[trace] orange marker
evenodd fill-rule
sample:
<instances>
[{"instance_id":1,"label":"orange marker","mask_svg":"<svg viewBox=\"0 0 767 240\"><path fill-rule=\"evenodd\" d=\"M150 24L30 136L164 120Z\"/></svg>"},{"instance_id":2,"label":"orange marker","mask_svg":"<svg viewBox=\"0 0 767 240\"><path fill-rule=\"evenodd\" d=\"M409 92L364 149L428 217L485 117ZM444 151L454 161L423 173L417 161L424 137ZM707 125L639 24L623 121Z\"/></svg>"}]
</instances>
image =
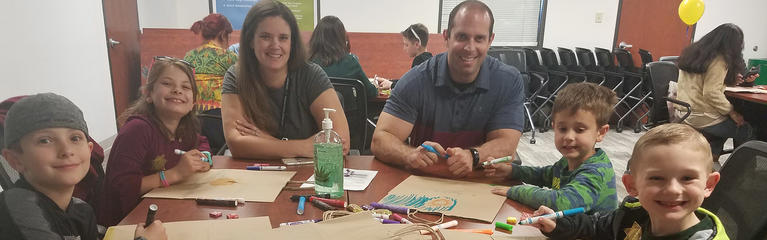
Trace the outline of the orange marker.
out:
<instances>
[{"instance_id":1,"label":"orange marker","mask_svg":"<svg viewBox=\"0 0 767 240\"><path fill-rule=\"evenodd\" d=\"M491 235L493 234L493 229L450 229L452 230L464 232L468 232L475 233Z\"/></svg>"}]
</instances>

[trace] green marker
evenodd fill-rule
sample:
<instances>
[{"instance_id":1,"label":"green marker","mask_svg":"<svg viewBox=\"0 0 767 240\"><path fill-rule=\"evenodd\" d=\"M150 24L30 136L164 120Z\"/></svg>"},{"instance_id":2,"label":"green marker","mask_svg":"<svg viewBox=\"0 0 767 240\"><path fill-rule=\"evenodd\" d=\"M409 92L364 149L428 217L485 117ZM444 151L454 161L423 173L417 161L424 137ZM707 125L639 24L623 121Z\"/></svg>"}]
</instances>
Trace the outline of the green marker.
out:
<instances>
[{"instance_id":1,"label":"green marker","mask_svg":"<svg viewBox=\"0 0 767 240\"><path fill-rule=\"evenodd\" d=\"M512 231L512 230L514 226L512 225L501 222L495 222L495 226L496 228L500 228L508 231Z\"/></svg>"},{"instance_id":2,"label":"green marker","mask_svg":"<svg viewBox=\"0 0 767 240\"><path fill-rule=\"evenodd\" d=\"M507 156L505 157L499 158L491 160L492 161L487 161L482 163L483 167L486 167L492 164L494 164L511 161L513 157L511 156Z\"/></svg>"}]
</instances>

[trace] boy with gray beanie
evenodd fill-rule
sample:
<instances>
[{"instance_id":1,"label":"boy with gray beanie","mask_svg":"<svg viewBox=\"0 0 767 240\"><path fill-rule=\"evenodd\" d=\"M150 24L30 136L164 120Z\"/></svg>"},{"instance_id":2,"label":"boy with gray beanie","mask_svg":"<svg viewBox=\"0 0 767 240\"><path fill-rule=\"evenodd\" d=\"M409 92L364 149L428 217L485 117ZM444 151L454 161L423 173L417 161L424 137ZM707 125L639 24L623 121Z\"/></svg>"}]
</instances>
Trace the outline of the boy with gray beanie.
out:
<instances>
[{"instance_id":1,"label":"boy with gray beanie","mask_svg":"<svg viewBox=\"0 0 767 240\"><path fill-rule=\"evenodd\" d=\"M0 239L80 239L85 240L98 239L95 215L91 206L79 199L72 197L75 185L84 177L89 169L92 144L86 138L88 131L82 112L77 106L64 97L51 93L44 93L26 97L15 103L8 112L5 123L4 144L1 154L15 170L19 172L20 178L15 182L14 187L0 193ZM160 240L165 238L164 227L158 222L146 230L142 227L137 228L136 236L141 237L145 234L161 234Z\"/></svg>"}]
</instances>

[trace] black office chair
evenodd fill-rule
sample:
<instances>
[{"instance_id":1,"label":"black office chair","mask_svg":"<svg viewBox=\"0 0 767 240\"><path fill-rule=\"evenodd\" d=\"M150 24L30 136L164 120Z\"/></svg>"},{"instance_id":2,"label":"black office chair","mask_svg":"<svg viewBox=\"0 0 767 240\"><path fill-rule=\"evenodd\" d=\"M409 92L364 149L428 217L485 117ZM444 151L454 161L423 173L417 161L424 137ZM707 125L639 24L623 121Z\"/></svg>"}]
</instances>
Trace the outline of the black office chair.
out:
<instances>
[{"instance_id":1,"label":"black office chair","mask_svg":"<svg viewBox=\"0 0 767 240\"><path fill-rule=\"evenodd\" d=\"M595 48L595 51L597 66L604 71L606 77L605 81L602 85L612 89L614 91L620 96L622 96L622 88L623 82L625 78L623 74L618 67L615 66L615 60L613 54L609 50L601 48Z\"/></svg>"},{"instance_id":2,"label":"black office chair","mask_svg":"<svg viewBox=\"0 0 767 240\"><path fill-rule=\"evenodd\" d=\"M605 71L605 69L598 65L595 57L591 50L584 48L577 47L575 53L577 57L579 63L584 69L587 76L588 81L604 86L606 84L608 75L615 78L619 78L623 76L619 74L614 72Z\"/></svg>"},{"instance_id":3,"label":"black office chair","mask_svg":"<svg viewBox=\"0 0 767 240\"><path fill-rule=\"evenodd\" d=\"M648 64L654 61L652 55L650 51L643 49L640 48L638 51L640 58L642 62L642 69L646 69L647 65Z\"/></svg>"},{"instance_id":4,"label":"black office chair","mask_svg":"<svg viewBox=\"0 0 767 240\"><path fill-rule=\"evenodd\" d=\"M4 158L0 157L0 186L3 190L4 191L9 189L13 187L14 182L19 179L19 174L12 168L10 166Z\"/></svg>"},{"instance_id":5,"label":"black office chair","mask_svg":"<svg viewBox=\"0 0 767 240\"><path fill-rule=\"evenodd\" d=\"M644 101L651 96L651 85L648 80L644 75L644 71L634 65L633 59L629 51L621 48L615 48L613 53L618 61L618 66L624 76L623 93L615 107L616 112L620 117L616 125L616 132L621 132L623 127L623 122L627 119L629 115L634 115L637 119L641 119L640 114L636 113L635 110L640 109L641 105L649 108L649 105ZM628 109L623 114L618 113L621 105ZM637 125L634 130L637 132L641 131L641 125Z\"/></svg>"},{"instance_id":6,"label":"black office chair","mask_svg":"<svg viewBox=\"0 0 767 240\"><path fill-rule=\"evenodd\" d=\"M558 54L559 54L560 64L566 68L569 75L573 82L580 82L587 81L587 77L585 72L585 68L584 68L578 64L577 59L575 54L572 50L565 48L560 47L556 49Z\"/></svg>"},{"instance_id":7,"label":"black office chair","mask_svg":"<svg viewBox=\"0 0 767 240\"><path fill-rule=\"evenodd\" d=\"M675 64L679 63L678 62L678 56L661 56L659 59L659 61L666 61L673 62Z\"/></svg>"},{"instance_id":8,"label":"black office chair","mask_svg":"<svg viewBox=\"0 0 767 240\"><path fill-rule=\"evenodd\" d=\"M675 122L682 122L691 114L691 107L689 103L668 97L669 82L677 80L678 76L678 68L671 62L659 62L661 61L647 64L647 68L650 74L653 88L652 95L649 100L652 104L651 110L649 112L649 117L648 127L657 126L664 123ZM678 119L672 118L674 110L669 111L667 102L685 107L686 111L685 115ZM646 113L643 117L648 115Z\"/></svg>"},{"instance_id":9,"label":"black office chair","mask_svg":"<svg viewBox=\"0 0 767 240\"><path fill-rule=\"evenodd\" d=\"M540 74L528 71L525 54L523 50L519 49L496 49L488 52L488 55L495 56L502 62L506 64L514 67L519 71L523 78L524 91L526 95L523 104L525 111L525 116L528 120L531 131L531 136L530 143L535 145L535 125L530 110L532 106L538 107L535 103L538 94L543 88L545 84L545 78Z\"/></svg>"},{"instance_id":10,"label":"black office chair","mask_svg":"<svg viewBox=\"0 0 767 240\"><path fill-rule=\"evenodd\" d=\"M211 152L216 155L222 155L227 148L223 130L223 126L221 114L221 108L210 110L197 114L197 116L200 122L201 130L201 135L206 137L210 146Z\"/></svg>"},{"instance_id":11,"label":"black office chair","mask_svg":"<svg viewBox=\"0 0 767 240\"><path fill-rule=\"evenodd\" d=\"M736 149L724 164L720 170L721 179L710 196L704 200L702 207L716 214L723 224L730 239L764 239L767 234L767 215L764 214L767 210L764 200L767 195L767 188L763 187L767 179L767 143L759 141L751 141L743 144Z\"/></svg>"},{"instance_id":12,"label":"black office chair","mask_svg":"<svg viewBox=\"0 0 767 240\"><path fill-rule=\"evenodd\" d=\"M361 80L336 77L330 77L330 80L334 88L342 97L342 106L348 122L350 134L350 149L356 149L362 154L367 154L366 150L370 147L365 145L368 134L368 128L367 124L372 124L367 118L367 98L365 88Z\"/></svg>"}]
</instances>

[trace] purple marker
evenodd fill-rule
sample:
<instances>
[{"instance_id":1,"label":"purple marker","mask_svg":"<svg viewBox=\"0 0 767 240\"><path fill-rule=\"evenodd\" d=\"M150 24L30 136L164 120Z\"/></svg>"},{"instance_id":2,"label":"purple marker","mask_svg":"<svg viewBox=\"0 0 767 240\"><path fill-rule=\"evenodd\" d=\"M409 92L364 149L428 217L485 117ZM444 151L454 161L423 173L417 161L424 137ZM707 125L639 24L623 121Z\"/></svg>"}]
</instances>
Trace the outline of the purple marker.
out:
<instances>
[{"instance_id":1,"label":"purple marker","mask_svg":"<svg viewBox=\"0 0 767 240\"><path fill-rule=\"evenodd\" d=\"M381 204L377 202L373 202L369 205L376 209L387 209L393 212L397 213L408 214L409 210L409 209L405 207L401 207L383 204Z\"/></svg>"},{"instance_id":2,"label":"purple marker","mask_svg":"<svg viewBox=\"0 0 767 240\"><path fill-rule=\"evenodd\" d=\"M401 224L400 222L392 220L386 219L375 218L378 220L379 220L384 224Z\"/></svg>"},{"instance_id":3,"label":"purple marker","mask_svg":"<svg viewBox=\"0 0 767 240\"><path fill-rule=\"evenodd\" d=\"M375 209L374 208L368 205L365 205L361 206L361 208L367 211L371 210Z\"/></svg>"}]
</instances>

